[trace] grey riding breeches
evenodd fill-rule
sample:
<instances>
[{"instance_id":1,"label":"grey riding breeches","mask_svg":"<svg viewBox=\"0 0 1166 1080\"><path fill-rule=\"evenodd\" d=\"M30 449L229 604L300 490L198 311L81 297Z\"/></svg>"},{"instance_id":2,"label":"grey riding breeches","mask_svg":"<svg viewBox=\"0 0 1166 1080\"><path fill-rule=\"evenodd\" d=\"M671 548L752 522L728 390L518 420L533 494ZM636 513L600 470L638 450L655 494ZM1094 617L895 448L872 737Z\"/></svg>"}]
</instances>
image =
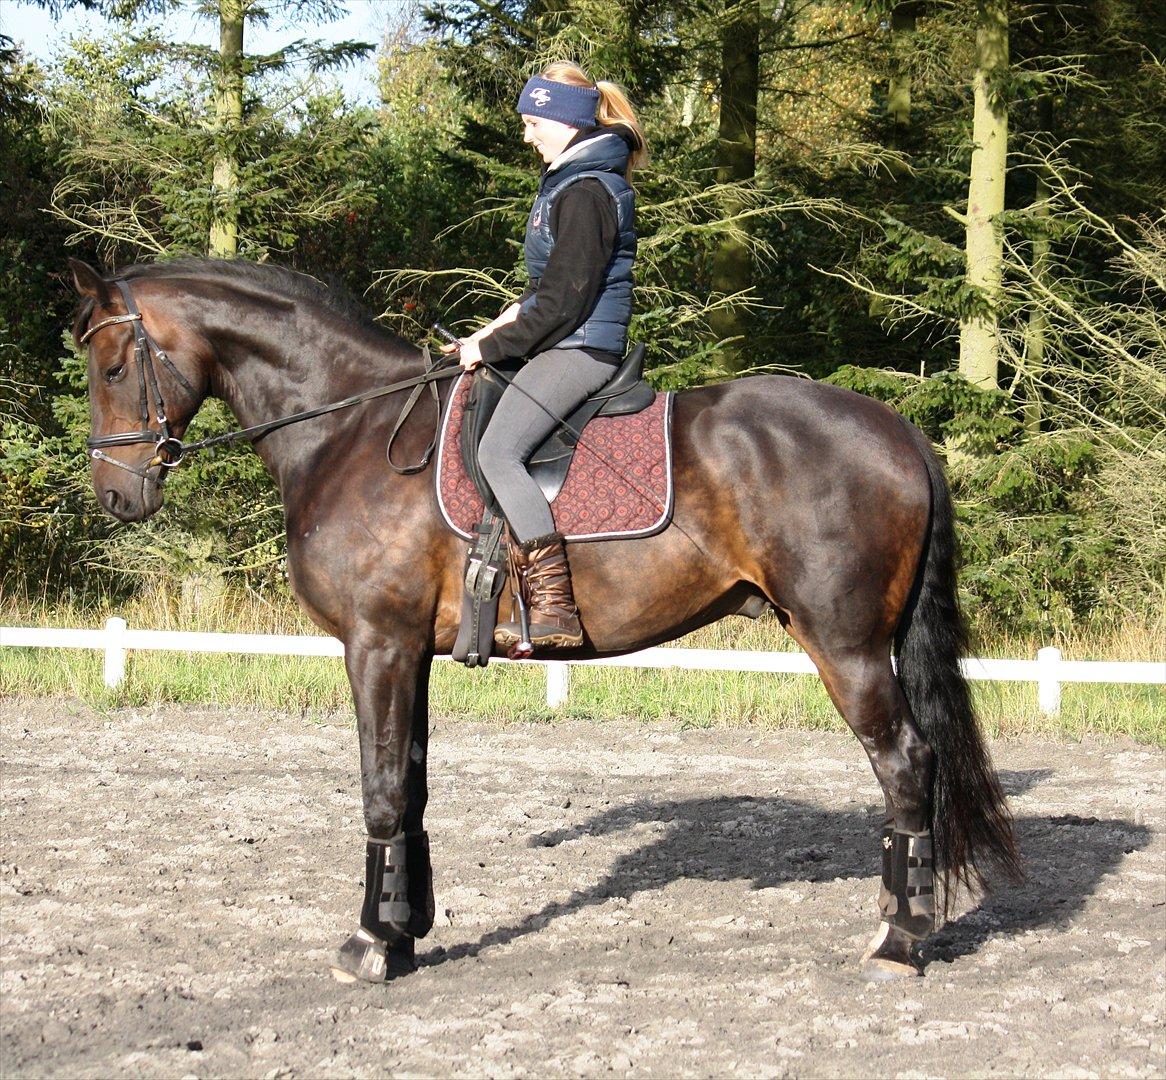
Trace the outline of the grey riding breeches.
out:
<instances>
[{"instance_id":1,"label":"grey riding breeches","mask_svg":"<svg viewBox=\"0 0 1166 1080\"><path fill-rule=\"evenodd\" d=\"M522 367L502 395L479 444L479 464L517 541L531 540L554 532L554 522L546 499L526 468L526 461L565 416L614 377L616 366L595 359L579 349L551 349L535 355Z\"/></svg>"}]
</instances>

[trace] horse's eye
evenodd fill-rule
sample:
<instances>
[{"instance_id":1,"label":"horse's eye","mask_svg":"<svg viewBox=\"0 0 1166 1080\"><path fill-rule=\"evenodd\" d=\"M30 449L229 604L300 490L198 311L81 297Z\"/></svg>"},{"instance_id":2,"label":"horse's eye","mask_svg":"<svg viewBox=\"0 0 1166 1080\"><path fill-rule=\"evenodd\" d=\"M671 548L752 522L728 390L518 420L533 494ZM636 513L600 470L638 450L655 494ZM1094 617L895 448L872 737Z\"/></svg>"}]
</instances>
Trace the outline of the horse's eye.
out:
<instances>
[{"instance_id":1,"label":"horse's eye","mask_svg":"<svg viewBox=\"0 0 1166 1080\"><path fill-rule=\"evenodd\" d=\"M112 383L118 380L124 372L125 366L124 362L116 365L105 373L105 378L108 383Z\"/></svg>"}]
</instances>

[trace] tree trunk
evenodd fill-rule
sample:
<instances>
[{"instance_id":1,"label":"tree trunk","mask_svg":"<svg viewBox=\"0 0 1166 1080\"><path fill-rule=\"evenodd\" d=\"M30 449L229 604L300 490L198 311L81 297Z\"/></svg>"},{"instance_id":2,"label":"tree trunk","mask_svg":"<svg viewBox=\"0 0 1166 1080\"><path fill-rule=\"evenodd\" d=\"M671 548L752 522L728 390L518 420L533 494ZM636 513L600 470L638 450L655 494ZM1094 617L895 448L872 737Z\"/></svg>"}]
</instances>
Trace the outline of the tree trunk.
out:
<instances>
[{"instance_id":1,"label":"tree trunk","mask_svg":"<svg viewBox=\"0 0 1166 1080\"><path fill-rule=\"evenodd\" d=\"M1048 333L1048 321L1043 301L1033 302L1025 332L1024 359L1024 384L1021 389L1024 399L1022 414L1026 431L1033 435L1039 433L1042 419L1042 395L1038 380L1043 369ZM1047 228L1050 188L1044 167L1037 170L1033 204L1037 228L1032 244L1032 272L1040 280L1048 274L1051 254ZM1037 116L1041 134L1051 139L1054 120L1053 94L1045 92L1037 102ZM1051 9L1046 8L1041 17L1041 44L1046 51L1051 48L1054 32Z\"/></svg>"},{"instance_id":2,"label":"tree trunk","mask_svg":"<svg viewBox=\"0 0 1166 1080\"><path fill-rule=\"evenodd\" d=\"M1031 309L1025 332L1024 365L1026 378L1022 392L1025 396L1023 411L1025 429L1031 434L1039 433L1042 413L1040 388L1037 382L1043 369L1048 330L1048 319L1042 301L1036 301ZM1044 224L1049 215L1050 188L1043 170L1037 172L1033 209L1040 228L1032 241L1032 272L1039 279L1047 276L1050 260L1050 244ZM1050 131L1052 120L1052 99L1046 95L1038 104L1038 114L1046 132Z\"/></svg>"},{"instance_id":3,"label":"tree trunk","mask_svg":"<svg viewBox=\"0 0 1166 1080\"><path fill-rule=\"evenodd\" d=\"M999 217L1004 207L1008 126L1007 106L1003 98L1002 80L1007 73L1009 44L1007 0L978 0L977 53L974 80L973 144L966 223L966 280L977 292L983 305L961 322L959 369L972 383L985 388L997 388L1000 351L996 307L999 300L1002 275L1003 247Z\"/></svg>"},{"instance_id":4,"label":"tree trunk","mask_svg":"<svg viewBox=\"0 0 1166 1080\"><path fill-rule=\"evenodd\" d=\"M891 61L887 100L888 116L892 123L894 145L898 148L909 131L911 116L911 88L910 77L907 67L907 58L915 40L917 5L915 0L905 0L895 5L890 18L891 48Z\"/></svg>"},{"instance_id":5,"label":"tree trunk","mask_svg":"<svg viewBox=\"0 0 1166 1080\"><path fill-rule=\"evenodd\" d=\"M911 116L911 85L908 63L909 51L917 45L915 37L918 6L917 0L900 0L891 10L889 19L890 51L886 106L890 127L887 137L887 144L891 149L903 151L909 139ZM868 314L873 319L882 319L889 313L890 305L883 296L871 295L868 300ZM907 179L911 172L895 157L887 162L887 171L897 180Z\"/></svg>"},{"instance_id":6,"label":"tree trunk","mask_svg":"<svg viewBox=\"0 0 1166 1080\"><path fill-rule=\"evenodd\" d=\"M209 241L209 251L212 256L228 258L236 255L238 246L237 203L238 178L237 141L242 122L243 78L243 37L246 0L219 0L220 44L221 66L215 100L216 154L213 169L213 213Z\"/></svg>"},{"instance_id":7,"label":"tree trunk","mask_svg":"<svg viewBox=\"0 0 1166 1080\"><path fill-rule=\"evenodd\" d=\"M728 9L722 37L720 88L720 109L717 154L717 183L738 183L753 180L756 167L756 136L758 92L760 9L759 0L742 0ZM713 255L711 285L715 293L731 295L751 289L753 282L753 257L747 239L724 236ZM725 341L717 356L719 365L731 372L740 371L748 364L747 351L742 347L748 331L747 315L739 307L717 310L710 317L710 324L718 339ZM724 207L725 215L734 215L746 208L740 199L728 199ZM748 223L739 226L748 233Z\"/></svg>"}]
</instances>

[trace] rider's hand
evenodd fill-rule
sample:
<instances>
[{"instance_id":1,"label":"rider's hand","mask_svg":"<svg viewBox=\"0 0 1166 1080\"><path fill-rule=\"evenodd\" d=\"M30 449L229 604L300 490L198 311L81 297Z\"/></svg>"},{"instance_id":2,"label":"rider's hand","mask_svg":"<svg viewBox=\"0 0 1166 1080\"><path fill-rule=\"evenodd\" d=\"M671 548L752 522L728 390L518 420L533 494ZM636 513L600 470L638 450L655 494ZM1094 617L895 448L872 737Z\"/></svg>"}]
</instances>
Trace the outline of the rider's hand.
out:
<instances>
[{"instance_id":1,"label":"rider's hand","mask_svg":"<svg viewBox=\"0 0 1166 1080\"><path fill-rule=\"evenodd\" d=\"M464 340L460 343L460 355L459 360L462 367L468 371L472 370L483 362L479 347L479 341L472 337Z\"/></svg>"},{"instance_id":2,"label":"rider's hand","mask_svg":"<svg viewBox=\"0 0 1166 1080\"><path fill-rule=\"evenodd\" d=\"M440 351L442 354L449 355L459 350L462 346L461 340L444 344L440 346Z\"/></svg>"}]
</instances>

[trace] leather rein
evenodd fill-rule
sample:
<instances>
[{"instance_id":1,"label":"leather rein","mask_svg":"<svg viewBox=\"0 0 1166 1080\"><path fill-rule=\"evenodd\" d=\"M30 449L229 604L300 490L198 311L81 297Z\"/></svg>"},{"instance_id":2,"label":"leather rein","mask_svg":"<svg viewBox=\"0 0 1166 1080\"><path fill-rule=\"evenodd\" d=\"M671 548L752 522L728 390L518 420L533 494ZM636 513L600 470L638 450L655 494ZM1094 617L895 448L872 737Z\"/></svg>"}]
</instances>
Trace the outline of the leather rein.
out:
<instances>
[{"instance_id":1,"label":"leather rein","mask_svg":"<svg viewBox=\"0 0 1166 1080\"><path fill-rule=\"evenodd\" d=\"M134 356L139 392L139 430L88 438L86 445L93 459L105 462L160 485L166 470L179 466L189 453L246 440L252 442L279 428L352 407L406 389L413 388L390 435L387 448L389 466L402 475L421 472L428 464L436 445L441 419L436 380L453 377L461 372L458 362L444 356L431 360L428 346L421 346L426 361L424 374L371 389L341 400L258 424L192 442L184 442L172 434L153 361L154 356L194 401L199 395L144 326L142 317L126 281L119 279L114 282L120 291L128 313L106 318L89 327L78 340L83 346L104 326L132 323L135 340ZM427 385L439 411L434 436L418 464L397 466L391 459L392 443ZM104 449L152 443L155 454L144 466L134 466L106 454ZM155 477L149 475L149 470L159 465L164 470ZM151 405L154 409L157 428L151 427Z\"/></svg>"}]
</instances>

